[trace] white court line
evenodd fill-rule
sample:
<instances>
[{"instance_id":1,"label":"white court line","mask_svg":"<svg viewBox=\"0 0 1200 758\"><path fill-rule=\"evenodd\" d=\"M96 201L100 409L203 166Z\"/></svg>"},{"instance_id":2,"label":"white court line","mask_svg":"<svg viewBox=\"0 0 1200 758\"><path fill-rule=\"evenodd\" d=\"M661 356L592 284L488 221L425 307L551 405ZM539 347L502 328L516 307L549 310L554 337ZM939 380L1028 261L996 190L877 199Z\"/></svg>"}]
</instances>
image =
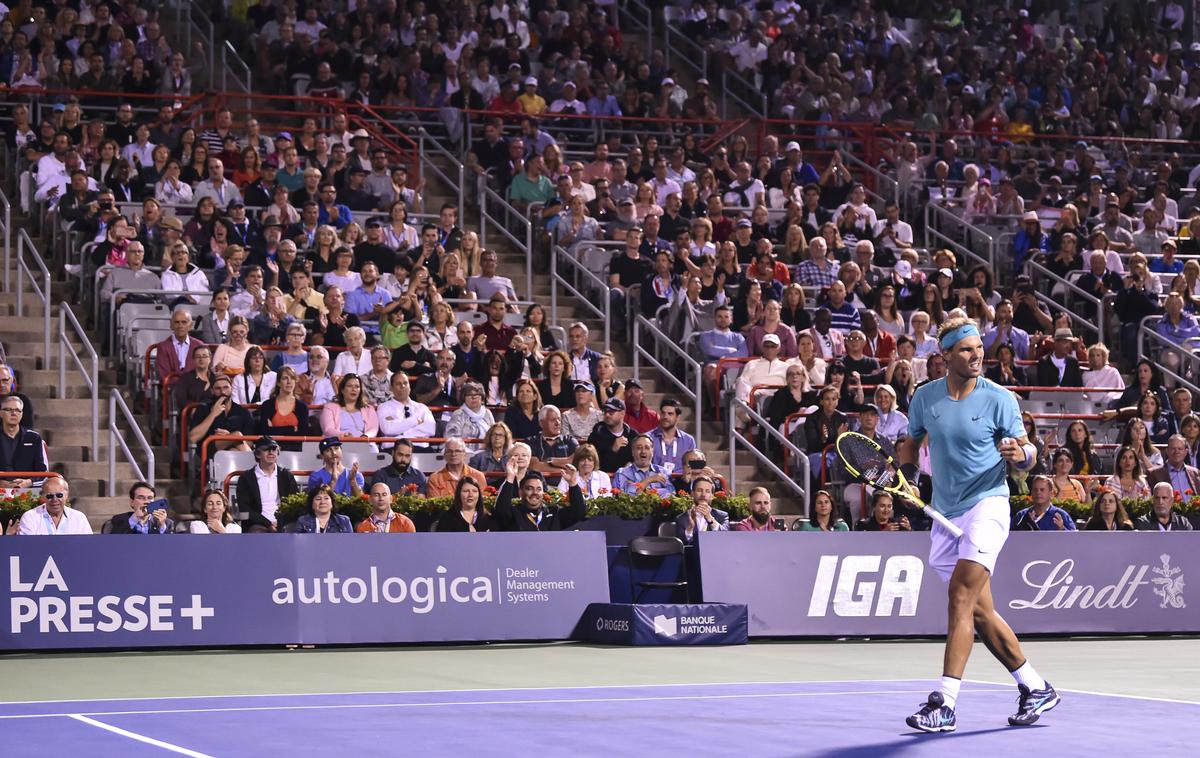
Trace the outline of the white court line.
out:
<instances>
[{"instance_id":1,"label":"white court line","mask_svg":"<svg viewBox=\"0 0 1200 758\"><path fill-rule=\"evenodd\" d=\"M102 729L121 736L193 758L214 758L206 754L195 751L170 743L162 741L108 724L96 720L80 714L61 714L80 722Z\"/></svg>"},{"instance_id":2,"label":"white court line","mask_svg":"<svg viewBox=\"0 0 1200 758\"><path fill-rule=\"evenodd\" d=\"M1200 705L1200 701L1139 695L1126 694L1055 687L1056 691L1095 696L1141 700L1145 701L1192 705ZM1005 686L999 683L981 680L965 679L961 681L976 684Z\"/></svg>"},{"instance_id":3,"label":"white court line","mask_svg":"<svg viewBox=\"0 0 1200 758\"><path fill-rule=\"evenodd\" d=\"M358 709L458 707L488 705L566 704L711 700L725 700L794 697L827 697L869 695L927 694L928 688L908 690L872 690L786 693L753 693L718 695L692 695L601 698L582 698L464 701L344 704L327 704L171 709L158 709L123 711L93 712L88 715L95 716L144 715L268 711L325 710ZM43 713L39 714L22 714L0 715L0 720L42 718L64 716L77 717L78 714L62 713ZM1003 690L973 690L974 692Z\"/></svg>"},{"instance_id":4,"label":"white court line","mask_svg":"<svg viewBox=\"0 0 1200 758\"><path fill-rule=\"evenodd\" d=\"M894 683L923 681L927 679L908 678L904 679L866 679L762 681L712 682L695 683L691 682L596 685L575 685L528 687L496 687L448 689L405 690L284 693L253 693L241 694L154 696L2 701L0 705L23 705L59 703L120 702L243 698L356 696L367 695L392 695L491 692L527 692L565 690L590 690L635 688L745 686L827 684L849 684L867 682Z\"/></svg>"}]
</instances>

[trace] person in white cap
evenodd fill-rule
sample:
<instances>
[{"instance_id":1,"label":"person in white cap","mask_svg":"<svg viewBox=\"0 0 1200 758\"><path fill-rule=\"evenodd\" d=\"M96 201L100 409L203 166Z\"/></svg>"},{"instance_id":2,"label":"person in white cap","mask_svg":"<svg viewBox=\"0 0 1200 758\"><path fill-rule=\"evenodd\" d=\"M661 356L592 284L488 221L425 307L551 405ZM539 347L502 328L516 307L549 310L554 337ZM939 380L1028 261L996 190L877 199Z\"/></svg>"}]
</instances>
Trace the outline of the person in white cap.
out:
<instances>
[{"instance_id":1,"label":"person in white cap","mask_svg":"<svg viewBox=\"0 0 1200 758\"><path fill-rule=\"evenodd\" d=\"M576 87L575 83L571 81L566 81L563 86L561 95L558 99L554 100L550 107L550 113L561 113L568 112L578 114L586 113L586 105L576 95Z\"/></svg>"},{"instance_id":2,"label":"person in white cap","mask_svg":"<svg viewBox=\"0 0 1200 758\"><path fill-rule=\"evenodd\" d=\"M541 115L549 108L545 100L538 92L538 87L539 83L537 78L533 76L525 77L523 84L523 92L517 99L524 113L535 116Z\"/></svg>"},{"instance_id":3,"label":"person in white cap","mask_svg":"<svg viewBox=\"0 0 1200 758\"><path fill-rule=\"evenodd\" d=\"M785 386L787 368L796 363L795 359L785 360L780 357L780 340L777 334L769 333L763 336L760 349L762 353L760 357L747 362L736 383L736 398L747 403L754 387L761 385Z\"/></svg>"}]
</instances>

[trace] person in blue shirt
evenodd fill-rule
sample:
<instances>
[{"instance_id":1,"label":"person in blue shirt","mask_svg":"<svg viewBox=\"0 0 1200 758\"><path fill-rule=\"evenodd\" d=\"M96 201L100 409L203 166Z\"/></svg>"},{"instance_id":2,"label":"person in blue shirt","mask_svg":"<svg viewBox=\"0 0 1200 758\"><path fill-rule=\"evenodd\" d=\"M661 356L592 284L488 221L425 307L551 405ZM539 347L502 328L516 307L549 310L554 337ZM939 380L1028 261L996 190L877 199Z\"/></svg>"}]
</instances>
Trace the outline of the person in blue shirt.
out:
<instances>
[{"instance_id":1,"label":"person in blue shirt","mask_svg":"<svg viewBox=\"0 0 1200 758\"><path fill-rule=\"evenodd\" d=\"M659 425L648 433L653 445L653 463L663 467L668 476L681 472L683 468L683 455L696 448L695 438L677 426L684 407L678 400L667 398L660 404Z\"/></svg>"},{"instance_id":2,"label":"person in blue shirt","mask_svg":"<svg viewBox=\"0 0 1200 758\"><path fill-rule=\"evenodd\" d=\"M1026 262L1040 253L1048 253L1048 237L1043 230L1037 212L1029 211L1023 214L1021 227L1013 237L1012 248L1012 253L1014 272L1019 275L1022 271Z\"/></svg>"},{"instance_id":3,"label":"person in blue shirt","mask_svg":"<svg viewBox=\"0 0 1200 758\"><path fill-rule=\"evenodd\" d=\"M917 444L928 440L933 484L932 507L953 522L963 533L958 538L936 521L931 532L930 564L949 585L948 629L942 677L925 704L905 721L912 728L926 732L953 731L956 727L956 704L962 678L977 632L989 651L1013 674L1019 688L1018 712L1008 718L1011 725L1030 725L1060 701L1056 690L1041 678L1026 659L1016 635L994 607L990 582L991 572L1010 530L1010 508L1006 478L1009 464L1027 472L1036 462L1036 450L1025 434L1017 401L1012 393L982 376L984 349L977 323L967 318L951 318L940 325L939 345L947 366L947 375L918 387L909 407L909 434Z\"/></svg>"},{"instance_id":4,"label":"person in blue shirt","mask_svg":"<svg viewBox=\"0 0 1200 758\"><path fill-rule=\"evenodd\" d=\"M297 522L296 533L353 533L353 527L348 517L342 514L336 513L332 490L326 483L311 490L308 495L308 501L309 513L300 516Z\"/></svg>"},{"instance_id":5,"label":"person in blue shirt","mask_svg":"<svg viewBox=\"0 0 1200 758\"><path fill-rule=\"evenodd\" d=\"M641 491L650 490L663 497L671 495L673 491L669 478L664 468L653 463L654 451L653 442L648 435L640 435L634 441L632 447L632 462L617 470L612 480L614 491L621 491L631 495L638 495Z\"/></svg>"},{"instance_id":6,"label":"person in blue shirt","mask_svg":"<svg viewBox=\"0 0 1200 758\"><path fill-rule=\"evenodd\" d=\"M345 205L337 203L337 188L332 182L325 182L320 185L318 196L318 225L330 225L339 231L353 220L352 211Z\"/></svg>"},{"instance_id":7,"label":"person in blue shirt","mask_svg":"<svg viewBox=\"0 0 1200 758\"><path fill-rule=\"evenodd\" d=\"M319 443L319 450L324 466L310 474L306 488L309 492L323 485L330 486L335 494L358 497L362 494L365 481L363 476L359 471L359 465L357 461L348 469L342 464L342 441L336 437L327 437Z\"/></svg>"},{"instance_id":8,"label":"person in blue shirt","mask_svg":"<svg viewBox=\"0 0 1200 758\"><path fill-rule=\"evenodd\" d=\"M1156 273L1175 275L1182 273L1183 269L1183 262L1175 258L1177 245L1174 239L1168 238L1161 243L1161 256L1151 260L1148 267L1151 272Z\"/></svg>"},{"instance_id":9,"label":"person in blue shirt","mask_svg":"<svg viewBox=\"0 0 1200 758\"><path fill-rule=\"evenodd\" d=\"M1072 518L1066 511L1052 504L1053 480L1047 475L1039 475L1032 478L1029 489L1030 507L1020 510L1012 519L1012 529L1026 531L1076 531L1077 527Z\"/></svg>"}]
</instances>

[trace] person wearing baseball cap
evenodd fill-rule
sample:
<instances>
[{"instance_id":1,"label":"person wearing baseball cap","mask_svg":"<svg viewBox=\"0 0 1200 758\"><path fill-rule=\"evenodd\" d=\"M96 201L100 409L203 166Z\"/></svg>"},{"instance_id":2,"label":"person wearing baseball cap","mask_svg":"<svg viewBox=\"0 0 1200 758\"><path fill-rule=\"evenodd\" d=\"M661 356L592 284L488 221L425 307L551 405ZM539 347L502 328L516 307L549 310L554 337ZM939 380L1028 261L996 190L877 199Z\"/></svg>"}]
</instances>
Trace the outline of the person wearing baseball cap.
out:
<instances>
[{"instance_id":1,"label":"person wearing baseball cap","mask_svg":"<svg viewBox=\"0 0 1200 758\"><path fill-rule=\"evenodd\" d=\"M1083 387L1082 371L1075 353L1075 336L1070 328L1060 327L1053 332L1053 351L1038 361L1036 368L1036 386L1055 387Z\"/></svg>"},{"instance_id":2,"label":"person wearing baseball cap","mask_svg":"<svg viewBox=\"0 0 1200 758\"><path fill-rule=\"evenodd\" d=\"M251 470L241 473L236 489L236 500L239 512L247 514L247 527L257 524L273 531L277 523L276 514L280 503L283 499L300 491L296 478L290 470L278 465L279 444L269 435L259 437L254 443L253 452L256 464Z\"/></svg>"},{"instance_id":3,"label":"person wearing baseball cap","mask_svg":"<svg viewBox=\"0 0 1200 758\"><path fill-rule=\"evenodd\" d=\"M359 464L356 459L349 469L342 464L342 440L338 437L331 436L322 439L318 446L320 456L324 465L310 475L306 488L309 492L321 486L330 486L335 494L357 497L362 496L365 480L359 469Z\"/></svg>"},{"instance_id":4,"label":"person wearing baseball cap","mask_svg":"<svg viewBox=\"0 0 1200 758\"><path fill-rule=\"evenodd\" d=\"M632 443L638 434L625 423L625 404L619 397L610 397L602 407L603 419L601 423L597 424L586 441L596 449L600 459L599 469L608 472L614 472L632 461Z\"/></svg>"},{"instance_id":5,"label":"person wearing baseball cap","mask_svg":"<svg viewBox=\"0 0 1200 758\"><path fill-rule=\"evenodd\" d=\"M594 388L590 381L582 380L576 380L573 385L574 397L574 405L563 413L562 420L564 433L573 437L581 443L585 442L597 424L603 420L603 415L596 407L594 396Z\"/></svg>"}]
</instances>

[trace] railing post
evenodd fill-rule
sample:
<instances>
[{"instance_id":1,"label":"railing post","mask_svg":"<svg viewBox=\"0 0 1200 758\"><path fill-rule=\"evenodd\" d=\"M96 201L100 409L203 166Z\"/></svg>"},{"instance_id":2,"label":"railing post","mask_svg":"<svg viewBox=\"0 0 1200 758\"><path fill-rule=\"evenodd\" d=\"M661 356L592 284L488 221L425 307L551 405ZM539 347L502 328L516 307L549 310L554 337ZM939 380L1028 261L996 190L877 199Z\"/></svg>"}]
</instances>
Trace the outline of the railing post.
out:
<instances>
[{"instance_id":1,"label":"railing post","mask_svg":"<svg viewBox=\"0 0 1200 758\"><path fill-rule=\"evenodd\" d=\"M24 235L18 235L17 252L15 264L17 269L16 294L16 298L17 310L16 314L18 318L24 315L23 307L24 301L23 290L24 292L24 281L20 274L20 269L23 260L24 242Z\"/></svg>"},{"instance_id":2,"label":"railing post","mask_svg":"<svg viewBox=\"0 0 1200 758\"><path fill-rule=\"evenodd\" d=\"M558 258L559 248L556 244L552 249L551 254L550 266L551 310L551 322L558 325ZM530 299L532 299L532 293L530 293Z\"/></svg>"},{"instance_id":3,"label":"railing post","mask_svg":"<svg viewBox=\"0 0 1200 758\"><path fill-rule=\"evenodd\" d=\"M528 298L533 300L533 272L532 265L534 249L533 244L533 226L534 228L533 216L527 212L525 219L526 223L526 253L525 257L526 273L526 284L525 291Z\"/></svg>"},{"instance_id":4,"label":"railing post","mask_svg":"<svg viewBox=\"0 0 1200 758\"><path fill-rule=\"evenodd\" d=\"M107 455L108 461L107 493L108 497L114 497L116 493L116 456L115 452L116 442L115 422L116 406L115 390L110 394L109 401L108 431L109 435Z\"/></svg>"},{"instance_id":5,"label":"railing post","mask_svg":"<svg viewBox=\"0 0 1200 758\"><path fill-rule=\"evenodd\" d=\"M59 321L59 348L58 352L59 364L59 368L58 372L59 378L58 384L59 392L61 394L66 386L66 372L65 368L66 348L66 316L64 310L67 305L63 304L60 306ZM93 413L93 420L98 422Z\"/></svg>"},{"instance_id":6,"label":"railing post","mask_svg":"<svg viewBox=\"0 0 1200 758\"><path fill-rule=\"evenodd\" d=\"M640 381L640 337L641 327L640 320L635 319L633 325L632 338L633 378Z\"/></svg>"},{"instance_id":7,"label":"railing post","mask_svg":"<svg viewBox=\"0 0 1200 758\"><path fill-rule=\"evenodd\" d=\"M727 419L728 431L729 463L729 484L730 492L737 492L736 475L736 419L734 415L734 408L731 401L728 411Z\"/></svg>"}]
</instances>

